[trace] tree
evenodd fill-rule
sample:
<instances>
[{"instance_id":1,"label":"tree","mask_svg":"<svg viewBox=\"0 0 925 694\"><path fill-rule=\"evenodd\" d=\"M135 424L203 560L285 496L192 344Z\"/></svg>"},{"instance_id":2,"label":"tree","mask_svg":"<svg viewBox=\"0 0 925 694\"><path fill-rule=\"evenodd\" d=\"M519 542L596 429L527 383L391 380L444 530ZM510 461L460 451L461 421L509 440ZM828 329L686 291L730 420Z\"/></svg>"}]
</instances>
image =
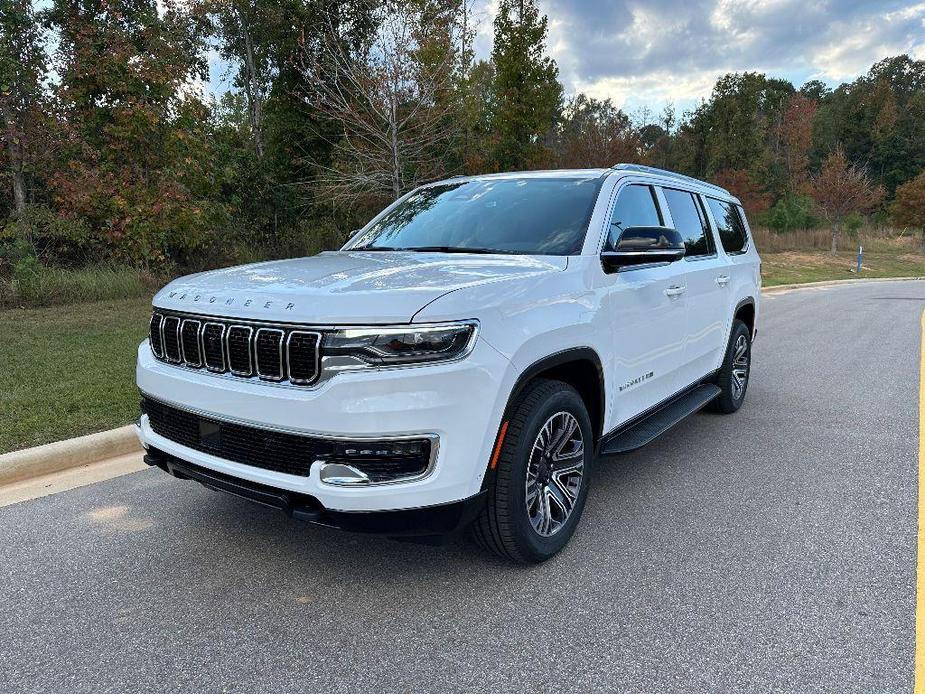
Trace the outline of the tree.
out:
<instances>
[{"instance_id":1,"label":"tree","mask_svg":"<svg viewBox=\"0 0 925 694\"><path fill-rule=\"evenodd\" d=\"M897 188L895 199L890 209L893 220L896 224L920 229L922 234L922 251L925 252L925 170L916 177Z\"/></svg>"},{"instance_id":2,"label":"tree","mask_svg":"<svg viewBox=\"0 0 925 694\"><path fill-rule=\"evenodd\" d=\"M754 180L747 170L741 169L726 169L718 172L711 179L714 183L728 190L740 200L747 213L751 216L755 216L768 209L769 205L768 197L761 188Z\"/></svg>"},{"instance_id":3,"label":"tree","mask_svg":"<svg viewBox=\"0 0 925 694\"><path fill-rule=\"evenodd\" d=\"M522 169L544 163L545 153L542 138L553 131L562 98L562 87L558 80L558 69L555 61L545 54L545 43L547 35L547 17L539 13L535 0L501 0L494 22L494 44L491 57L495 67L494 89L496 104L493 127L498 139L495 151L495 165L499 170Z\"/></svg>"},{"instance_id":4,"label":"tree","mask_svg":"<svg viewBox=\"0 0 925 694\"><path fill-rule=\"evenodd\" d=\"M794 193L802 189L808 176L809 152L812 140L813 120L817 107L816 102L800 93L796 93L790 97L779 128L783 163L785 169L788 192Z\"/></svg>"},{"instance_id":5,"label":"tree","mask_svg":"<svg viewBox=\"0 0 925 694\"><path fill-rule=\"evenodd\" d=\"M621 110L615 107L609 99L601 101L579 94L568 101L562 113L557 142L557 165L565 168L608 167L620 162L635 162L639 160L640 141L627 115Z\"/></svg>"},{"instance_id":6,"label":"tree","mask_svg":"<svg viewBox=\"0 0 925 694\"><path fill-rule=\"evenodd\" d=\"M60 214L84 220L120 257L145 265L165 258L169 243L194 242L206 218L195 211L202 209L190 181L191 172L202 170L189 156L199 150L181 145L181 141L210 124L203 109L195 108L197 98L191 82L207 77L204 44L205 21L181 0L54 0L49 19L59 38L54 67L59 77L55 90L60 112L60 160L48 183Z\"/></svg>"},{"instance_id":7,"label":"tree","mask_svg":"<svg viewBox=\"0 0 925 694\"><path fill-rule=\"evenodd\" d=\"M840 229L849 215L869 211L880 203L884 196L883 188L871 184L864 167L857 166L849 162L844 150L837 148L824 162L821 171L810 180L809 189L811 195L831 226L832 236L831 251L833 255L837 253L838 237Z\"/></svg>"},{"instance_id":8,"label":"tree","mask_svg":"<svg viewBox=\"0 0 925 694\"><path fill-rule=\"evenodd\" d=\"M43 48L45 34L38 21L31 0L3 0L0 4L0 114L3 123L2 142L7 151L12 182L13 208L16 214L22 213L27 203L27 176L32 155L30 138L35 134L43 93L42 83L46 70L46 56Z\"/></svg>"},{"instance_id":9,"label":"tree","mask_svg":"<svg viewBox=\"0 0 925 694\"><path fill-rule=\"evenodd\" d=\"M439 153L440 145L451 140L457 128L451 116L459 106L453 86L458 62L453 40L442 41L440 32L456 32L456 17L439 14L439 23L427 22L429 8L416 3L389 1L382 7L377 18L378 30L373 40L365 46L350 47L337 27L329 26L317 46L306 46L301 65L306 103L325 118L338 124L331 165L315 161L320 173L315 182L320 184L334 202L355 203L366 198L398 198L406 191L444 173L444 163Z\"/></svg>"}]
</instances>

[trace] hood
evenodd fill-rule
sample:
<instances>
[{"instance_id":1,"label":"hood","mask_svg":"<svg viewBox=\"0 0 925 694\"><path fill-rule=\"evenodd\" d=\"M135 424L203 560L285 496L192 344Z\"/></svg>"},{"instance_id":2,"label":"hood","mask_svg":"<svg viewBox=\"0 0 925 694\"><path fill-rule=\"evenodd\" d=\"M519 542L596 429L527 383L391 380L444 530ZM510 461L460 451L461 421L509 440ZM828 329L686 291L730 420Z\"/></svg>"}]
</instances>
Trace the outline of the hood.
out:
<instances>
[{"instance_id":1,"label":"hood","mask_svg":"<svg viewBox=\"0 0 925 694\"><path fill-rule=\"evenodd\" d=\"M256 320L326 325L368 323L408 323L416 312L439 297L461 288L499 280L562 271L567 267L567 257L390 252L338 251L322 253L312 257L269 262L235 267L187 276L170 283L154 297L154 305L160 308L200 314Z\"/></svg>"}]
</instances>

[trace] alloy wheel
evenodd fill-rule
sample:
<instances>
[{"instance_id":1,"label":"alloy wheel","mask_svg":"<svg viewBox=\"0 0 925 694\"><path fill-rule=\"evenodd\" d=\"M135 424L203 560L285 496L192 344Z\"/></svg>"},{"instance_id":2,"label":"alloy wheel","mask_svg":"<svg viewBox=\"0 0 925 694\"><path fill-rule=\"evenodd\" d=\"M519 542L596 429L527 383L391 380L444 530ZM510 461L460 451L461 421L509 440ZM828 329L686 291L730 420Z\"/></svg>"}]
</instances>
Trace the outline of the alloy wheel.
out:
<instances>
[{"instance_id":1,"label":"alloy wheel","mask_svg":"<svg viewBox=\"0 0 925 694\"><path fill-rule=\"evenodd\" d=\"M552 536L563 527L571 515L578 500L584 473L584 447L583 434L576 418L570 412L560 411L549 418L539 432L532 447L526 473L526 510L532 526L539 535L546 537Z\"/></svg>"},{"instance_id":2,"label":"alloy wheel","mask_svg":"<svg viewBox=\"0 0 925 694\"><path fill-rule=\"evenodd\" d=\"M733 398L737 401L741 399L744 393L749 373L749 363L748 342L745 335L739 335L734 346L732 372L732 380Z\"/></svg>"}]
</instances>

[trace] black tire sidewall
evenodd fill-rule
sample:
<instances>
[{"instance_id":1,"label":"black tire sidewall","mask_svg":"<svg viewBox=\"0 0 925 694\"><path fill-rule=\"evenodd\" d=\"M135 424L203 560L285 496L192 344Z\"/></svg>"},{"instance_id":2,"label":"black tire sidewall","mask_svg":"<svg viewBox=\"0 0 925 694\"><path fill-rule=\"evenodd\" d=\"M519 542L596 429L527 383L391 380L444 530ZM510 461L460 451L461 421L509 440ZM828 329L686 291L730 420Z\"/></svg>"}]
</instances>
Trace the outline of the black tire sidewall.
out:
<instances>
[{"instance_id":1,"label":"black tire sidewall","mask_svg":"<svg viewBox=\"0 0 925 694\"><path fill-rule=\"evenodd\" d=\"M748 328L745 323L736 319L733 324L723 365L721 371L719 384L722 390L719 404L721 411L728 413L736 412L742 405L745 399L750 381L751 369L751 340ZM733 377L732 373L735 350L735 345L739 337L745 335L747 345L748 367L745 384L740 398L734 398Z\"/></svg>"},{"instance_id":2,"label":"black tire sidewall","mask_svg":"<svg viewBox=\"0 0 925 694\"><path fill-rule=\"evenodd\" d=\"M544 560L561 550L571 537L580 519L587 496L593 457L593 434L589 415L580 396L572 387L562 383L560 387L538 407L534 408L528 415L519 441L515 441L510 462L512 468L509 480L510 518L514 531L513 536L520 553L533 560ZM530 522L525 503L526 493L525 487L527 467L534 441L542 427L551 416L562 411L570 412L575 417L581 429L584 442L585 456L582 482L577 502L564 526L551 537L543 537L537 533Z\"/></svg>"}]
</instances>

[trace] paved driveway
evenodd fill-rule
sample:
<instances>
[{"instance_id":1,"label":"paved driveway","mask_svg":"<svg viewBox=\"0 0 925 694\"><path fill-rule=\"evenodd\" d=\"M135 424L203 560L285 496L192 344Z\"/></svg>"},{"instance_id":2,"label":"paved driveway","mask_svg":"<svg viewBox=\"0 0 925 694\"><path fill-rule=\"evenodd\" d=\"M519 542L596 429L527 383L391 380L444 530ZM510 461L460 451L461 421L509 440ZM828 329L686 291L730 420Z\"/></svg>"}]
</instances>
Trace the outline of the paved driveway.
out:
<instances>
[{"instance_id":1,"label":"paved driveway","mask_svg":"<svg viewBox=\"0 0 925 694\"><path fill-rule=\"evenodd\" d=\"M735 417L697 414L644 450L599 465L583 522L566 552L542 566L521 569L494 560L463 540L438 548L350 535L302 524L270 511L151 470L0 509L0 692L231 691L235 692L614 691L637 692L910 692L914 643L918 395L921 317L925 304L925 283L902 282L795 291L766 299L747 404Z\"/></svg>"}]
</instances>

